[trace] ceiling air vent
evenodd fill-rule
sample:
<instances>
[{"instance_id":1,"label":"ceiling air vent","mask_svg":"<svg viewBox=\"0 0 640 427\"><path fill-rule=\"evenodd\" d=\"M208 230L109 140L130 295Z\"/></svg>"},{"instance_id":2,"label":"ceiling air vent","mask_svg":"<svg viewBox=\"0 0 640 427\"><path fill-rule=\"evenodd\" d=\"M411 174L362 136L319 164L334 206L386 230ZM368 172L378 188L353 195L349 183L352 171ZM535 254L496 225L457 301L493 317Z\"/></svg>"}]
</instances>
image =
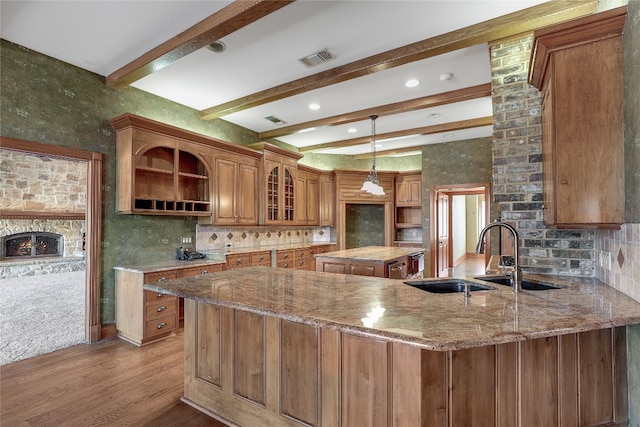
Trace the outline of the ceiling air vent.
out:
<instances>
[{"instance_id":1,"label":"ceiling air vent","mask_svg":"<svg viewBox=\"0 0 640 427\"><path fill-rule=\"evenodd\" d=\"M279 125L283 125L287 123L274 115L268 115L270 116L265 116L264 119L268 120L275 124Z\"/></svg>"},{"instance_id":2,"label":"ceiling air vent","mask_svg":"<svg viewBox=\"0 0 640 427\"><path fill-rule=\"evenodd\" d=\"M300 58L299 61L308 67L312 67L328 61L334 59L335 57L328 49L324 49L317 52L306 57Z\"/></svg>"}]
</instances>

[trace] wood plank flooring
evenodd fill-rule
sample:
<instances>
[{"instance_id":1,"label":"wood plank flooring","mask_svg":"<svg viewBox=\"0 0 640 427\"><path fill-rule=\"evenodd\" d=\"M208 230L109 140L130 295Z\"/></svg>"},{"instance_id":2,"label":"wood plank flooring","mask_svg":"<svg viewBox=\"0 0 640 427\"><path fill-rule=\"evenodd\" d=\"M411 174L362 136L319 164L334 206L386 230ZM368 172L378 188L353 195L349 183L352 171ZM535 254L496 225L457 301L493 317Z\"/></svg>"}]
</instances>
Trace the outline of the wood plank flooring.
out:
<instances>
[{"instance_id":1,"label":"wood plank flooring","mask_svg":"<svg viewBox=\"0 0 640 427\"><path fill-rule=\"evenodd\" d=\"M34 426L197 426L225 427L225 425L181 402L183 391L183 335L181 329L176 336L139 348L117 338L102 341L97 343L80 345L0 367L0 425L4 427L17 426L25 427Z\"/></svg>"}]
</instances>

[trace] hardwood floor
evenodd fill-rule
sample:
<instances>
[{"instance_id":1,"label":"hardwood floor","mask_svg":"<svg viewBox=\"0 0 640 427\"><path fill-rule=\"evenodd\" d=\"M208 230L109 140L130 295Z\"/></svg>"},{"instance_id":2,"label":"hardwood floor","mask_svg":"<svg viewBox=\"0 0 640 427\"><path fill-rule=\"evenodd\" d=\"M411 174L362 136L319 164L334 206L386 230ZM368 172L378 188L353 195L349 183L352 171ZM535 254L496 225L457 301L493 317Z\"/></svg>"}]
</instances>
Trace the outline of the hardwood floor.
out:
<instances>
[{"instance_id":1,"label":"hardwood floor","mask_svg":"<svg viewBox=\"0 0 640 427\"><path fill-rule=\"evenodd\" d=\"M181 329L177 336L140 348L116 338L92 344L84 344L0 367L0 425L4 427L17 426L167 426L202 426L225 427L225 425L179 401L183 391L183 335Z\"/></svg>"}]
</instances>

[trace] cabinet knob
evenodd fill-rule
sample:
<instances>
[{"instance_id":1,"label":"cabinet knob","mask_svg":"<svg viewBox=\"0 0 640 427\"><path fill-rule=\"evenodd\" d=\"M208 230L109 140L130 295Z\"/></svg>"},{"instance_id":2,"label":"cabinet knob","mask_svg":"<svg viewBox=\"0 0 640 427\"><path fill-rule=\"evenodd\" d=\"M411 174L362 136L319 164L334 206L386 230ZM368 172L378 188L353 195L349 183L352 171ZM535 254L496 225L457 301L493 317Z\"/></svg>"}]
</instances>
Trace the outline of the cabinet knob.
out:
<instances>
[{"instance_id":1,"label":"cabinet knob","mask_svg":"<svg viewBox=\"0 0 640 427\"><path fill-rule=\"evenodd\" d=\"M208 274L208 270L202 270L200 274L203 275L204 275Z\"/></svg>"},{"instance_id":2,"label":"cabinet knob","mask_svg":"<svg viewBox=\"0 0 640 427\"><path fill-rule=\"evenodd\" d=\"M166 310L166 307L165 306L162 306L158 307L156 311L158 312L162 312Z\"/></svg>"},{"instance_id":3,"label":"cabinet knob","mask_svg":"<svg viewBox=\"0 0 640 427\"><path fill-rule=\"evenodd\" d=\"M161 282L165 281L168 279L165 277L161 277L156 281Z\"/></svg>"},{"instance_id":4,"label":"cabinet knob","mask_svg":"<svg viewBox=\"0 0 640 427\"><path fill-rule=\"evenodd\" d=\"M242 263L242 259L241 258L237 258L239 259L236 259L236 263L238 264Z\"/></svg>"},{"instance_id":5,"label":"cabinet knob","mask_svg":"<svg viewBox=\"0 0 640 427\"><path fill-rule=\"evenodd\" d=\"M258 260L259 259L261 262L264 258L264 256L259 256Z\"/></svg>"},{"instance_id":6,"label":"cabinet knob","mask_svg":"<svg viewBox=\"0 0 640 427\"><path fill-rule=\"evenodd\" d=\"M159 323L157 326L157 329L161 329L165 327L166 326L166 322L161 322L163 323Z\"/></svg>"}]
</instances>

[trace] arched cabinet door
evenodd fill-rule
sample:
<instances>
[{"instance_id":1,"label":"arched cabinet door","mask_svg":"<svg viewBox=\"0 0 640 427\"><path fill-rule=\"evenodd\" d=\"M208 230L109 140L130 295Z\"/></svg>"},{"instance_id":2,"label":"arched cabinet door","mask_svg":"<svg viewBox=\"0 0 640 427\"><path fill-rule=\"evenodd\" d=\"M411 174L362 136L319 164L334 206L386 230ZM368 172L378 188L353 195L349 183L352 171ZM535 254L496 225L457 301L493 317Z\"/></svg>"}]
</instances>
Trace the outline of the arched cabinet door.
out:
<instances>
[{"instance_id":1,"label":"arched cabinet door","mask_svg":"<svg viewBox=\"0 0 640 427\"><path fill-rule=\"evenodd\" d=\"M297 161L299 157L293 157L286 154L296 154L274 147L265 147L263 157L264 183L265 186L263 204L264 204L263 215L263 223L266 225L294 225L296 220L296 191Z\"/></svg>"}]
</instances>

